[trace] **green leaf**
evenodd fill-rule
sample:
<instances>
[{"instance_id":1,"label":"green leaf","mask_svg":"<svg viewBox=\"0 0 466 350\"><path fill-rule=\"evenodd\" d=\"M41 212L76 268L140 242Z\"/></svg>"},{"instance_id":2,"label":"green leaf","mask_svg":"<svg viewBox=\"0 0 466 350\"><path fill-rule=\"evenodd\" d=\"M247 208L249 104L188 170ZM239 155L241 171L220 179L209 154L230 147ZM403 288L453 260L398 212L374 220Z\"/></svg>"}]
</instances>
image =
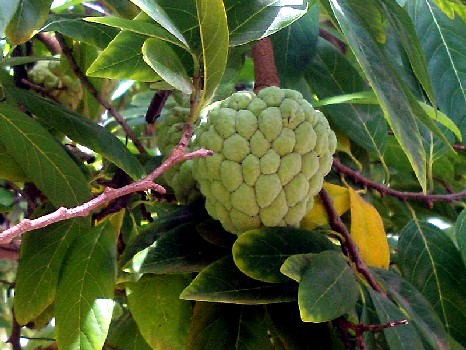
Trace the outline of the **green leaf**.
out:
<instances>
[{"instance_id":1,"label":"green leaf","mask_svg":"<svg viewBox=\"0 0 466 350\"><path fill-rule=\"evenodd\" d=\"M114 27L144 35L150 37L154 37L166 41L175 45L177 45L186 50L189 51L189 48L178 40L177 38L165 29L155 22L145 21L137 21L121 18L108 16L106 17L88 17L84 19L89 22L104 24L111 27Z\"/></svg>"},{"instance_id":2,"label":"green leaf","mask_svg":"<svg viewBox=\"0 0 466 350\"><path fill-rule=\"evenodd\" d=\"M66 108L61 105L49 100L36 95L25 90L12 87L8 87L8 92L18 102L22 104L31 112L49 125L62 132L71 139L93 150L115 164L127 173L134 179L140 179L145 175L145 171L137 159L120 140L106 129L77 113Z\"/></svg>"},{"instance_id":3,"label":"green leaf","mask_svg":"<svg viewBox=\"0 0 466 350\"><path fill-rule=\"evenodd\" d=\"M15 182L23 182L28 181L28 178L24 172L21 166L12 156L7 153L4 145L0 142L0 164L3 164L0 168L0 178Z\"/></svg>"},{"instance_id":4,"label":"green leaf","mask_svg":"<svg viewBox=\"0 0 466 350\"><path fill-rule=\"evenodd\" d=\"M251 306L211 303L197 302L194 308L193 318L187 350L198 350L211 349L234 350L263 349L272 349L272 340L270 336L270 322L267 316L264 306Z\"/></svg>"},{"instance_id":5,"label":"green leaf","mask_svg":"<svg viewBox=\"0 0 466 350\"><path fill-rule=\"evenodd\" d=\"M383 330L389 349L394 350L401 350L424 349L423 344L413 324L409 323L387 328ZM366 287L369 293L378 316L380 324L387 324L391 322L406 320L405 316L397 306L384 295Z\"/></svg>"},{"instance_id":6,"label":"green leaf","mask_svg":"<svg viewBox=\"0 0 466 350\"><path fill-rule=\"evenodd\" d=\"M284 5L280 4L285 2L278 0L224 0L225 6L227 10L228 25L230 30L230 46L237 46L266 37L276 32L290 24L305 14L308 9L308 1L303 1L299 4Z\"/></svg>"},{"instance_id":7,"label":"green leaf","mask_svg":"<svg viewBox=\"0 0 466 350\"><path fill-rule=\"evenodd\" d=\"M51 60L55 61L59 59L52 56L26 56L24 57L9 57L1 59L0 60L0 67L10 66L23 65L31 63L34 63L43 60Z\"/></svg>"},{"instance_id":8,"label":"green leaf","mask_svg":"<svg viewBox=\"0 0 466 350\"><path fill-rule=\"evenodd\" d=\"M184 224L191 223L196 216L201 215L202 207L195 203L192 205L179 207L172 210L168 214L158 216L153 222L145 226L138 235L128 242L122 254L119 258L119 263L120 267L124 266L138 253L149 247L166 232Z\"/></svg>"},{"instance_id":9,"label":"green leaf","mask_svg":"<svg viewBox=\"0 0 466 350\"><path fill-rule=\"evenodd\" d=\"M175 37L183 44L186 46L189 46L186 40L183 35L175 24L165 11L163 7L153 0L130 0L148 15ZM183 8L179 9L183 11Z\"/></svg>"},{"instance_id":10,"label":"green leaf","mask_svg":"<svg viewBox=\"0 0 466 350\"><path fill-rule=\"evenodd\" d=\"M427 191L427 157L423 146L420 132L416 120L421 120L438 136L444 139L448 145L448 142L435 124L419 105L413 94L399 76L387 56L377 42L376 33L365 23L373 19L369 16L375 5L372 1L360 5L346 0L331 0L332 8L339 23L368 80L374 89L385 115L395 136L409 159L417 178L423 190Z\"/></svg>"},{"instance_id":11,"label":"green leaf","mask_svg":"<svg viewBox=\"0 0 466 350\"><path fill-rule=\"evenodd\" d=\"M135 283L126 283L126 290L130 310L136 322L141 333L148 344L155 350L176 349L185 349L188 335L188 329L191 319L191 303L178 299L181 292L192 279L188 275L178 274L180 275L172 275L150 276L144 277Z\"/></svg>"},{"instance_id":12,"label":"green leaf","mask_svg":"<svg viewBox=\"0 0 466 350\"><path fill-rule=\"evenodd\" d=\"M280 77L281 87L288 88L287 84L289 80L294 80L302 76L306 68L316 53L316 46L319 33L319 23L320 7L318 2L314 2L306 14L285 28L279 31L272 36L272 40L274 51L275 60Z\"/></svg>"},{"instance_id":13,"label":"green leaf","mask_svg":"<svg viewBox=\"0 0 466 350\"><path fill-rule=\"evenodd\" d=\"M461 256L463 260L464 265L466 266L466 209L461 212L462 213L458 216L455 228L455 235L459 248Z\"/></svg>"},{"instance_id":14,"label":"green leaf","mask_svg":"<svg viewBox=\"0 0 466 350\"><path fill-rule=\"evenodd\" d=\"M464 139L466 139L466 71L464 67L464 57L466 53L466 49L463 44L466 39L466 24L458 15L453 19L447 17L432 1L424 0L416 0L407 2L407 10L413 21L426 57L429 72L433 85L439 109L452 119L460 129Z\"/></svg>"},{"instance_id":15,"label":"green leaf","mask_svg":"<svg viewBox=\"0 0 466 350\"><path fill-rule=\"evenodd\" d=\"M120 350L150 350L152 349L144 339L140 332L138 327L131 314L127 312L119 318L111 323L108 337L106 343L112 347L116 348Z\"/></svg>"},{"instance_id":16,"label":"green leaf","mask_svg":"<svg viewBox=\"0 0 466 350\"><path fill-rule=\"evenodd\" d=\"M432 305L449 333L460 342L466 343L466 298L464 294L466 287L466 269L461 260L460 254L450 239L438 228L428 223L412 220L400 233L399 246L399 264L402 275L418 289Z\"/></svg>"},{"instance_id":17,"label":"green leaf","mask_svg":"<svg viewBox=\"0 0 466 350\"><path fill-rule=\"evenodd\" d=\"M226 256L202 270L196 277L192 283L183 291L180 298L190 300L231 303L236 304L262 304L291 301L295 301L297 289L295 283L283 284L270 284L252 279L242 273L235 265L232 256Z\"/></svg>"},{"instance_id":18,"label":"green leaf","mask_svg":"<svg viewBox=\"0 0 466 350\"><path fill-rule=\"evenodd\" d=\"M222 252L218 247L210 244L201 237L196 231L196 226L192 224L185 224L177 227L165 233L149 247L139 252L127 263L123 269L125 272L136 273L154 273L161 274L197 272L220 257Z\"/></svg>"},{"instance_id":19,"label":"green leaf","mask_svg":"<svg viewBox=\"0 0 466 350\"><path fill-rule=\"evenodd\" d=\"M92 64L87 71L88 76L116 79L130 79L145 82L152 82L160 79L150 66L145 63L141 49L144 43L149 37L128 31L122 31L109 44ZM138 20L138 17L134 20Z\"/></svg>"},{"instance_id":20,"label":"green leaf","mask_svg":"<svg viewBox=\"0 0 466 350\"><path fill-rule=\"evenodd\" d=\"M326 322L353 311L359 296L359 288L357 284L355 276L351 268L341 254L335 251L325 251L313 256L310 260L299 283L298 297L298 301L301 317L304 322Z\"/></svg>"},{"instance_id":21,"label":"green leaf","mask_svg":"<svg viewBox=\"0 0 466 350\"><path fill-rule=\"evenodd\" d=\"M101 49L105 48L115 37L119 33L118 29L113 28L96 23L92 23L83 20L83 17L79 15L69 14L62 14L58 15L51 15L41 31L57 31L64 35L79 41L81 41L92 46L95 46Z\"/></svg>"},{"instance_id":22,"label":"green leaf","mask_svg":"<svg viewBox=\"0 0 466 350\"><path fill-rule=\"evenodd\" d=\"M296 254L313 253L318 253L323 251L333 249L333 244L321 233L311 232L307 230L303 230L291 228L264 228L255 230L248 231L238 237L234 244L232 249L234 262L243 273L252 278L262 281L272 283L289 282L289 278L283 275L280 271L280 267L288 257Z\"/></svg>"},{"instance_id":23,"label":"green leaf","mask_svg":"<svg viewBox=\"0 0 466 350\"><path fill-rule=\"evenodd\" d=\"M395 301L411 323L415 326L418 331L429 344L435 349L448 349L448 335L442 323L432 307L420 292L412 285L398 274L392 271L388 271L380 269L374 269L376 276L383 281L384 286L391 298Z\"/></svg>"},{"instance_id":24,"label":"green leaf","mask_svg":"<svg viewBox=\"0 0 466 350\"><path fill-rule=\"evenodd\" d=\"M3 35L7 26L15 13L18 6L20 2L20 0L0 0L0 7L2 10L0 13L0 35L4 36Z\"/></svg>"},{"instance_id":25,"label":"green leaf","mask_svg":"<svg viewBox=\"0 0 466 350\"><path fill-rule=\"evenodd\" d=\"M203 71L204 85L199 107L201 108L205 105L209 104L216 90L222 79L225 70L228 57L229 39L229 34L226 14L224 5L222 0L196 0L196 6L202 45L202 51Z\"/></svg>"},{"instance_id":26,"label":"green leaf","mask_svg":"<svg viewBox=\"0 0 466 350\"><path fill-rule=\"evenodd\" d=\"M142 48L143 58L146 63L163 79L169 84L175 88L186 94L191 94L193 90L191 80L177 54L171 47L171 46L161 39L155 38L150 38L145 41Z\"/></svg>"},{"instance_id":27,"label":"green leaf","mask_svg":"<svg viewBox=\"0 0 466 350\"><path fill-rule=\"evenodd\" d=\"M8 152L14 159L18 160L26 176L33 181L55 206L75 206L87 200L90 196L90 190L85 177L79 168L68 155L64 149L39 123L13 107L5 104L0 104L0 135L3 135L2 142Z\"/></svg>"},{"instance_id":28,"label":"green leaf","mask_svg":"<svg viewBox=\"0 0 466 350\"><path fill-rule=\"evenodd\" d=\"M461 141L462 141L462 135L460 130L450 118L446 115L440 111L436 110L431 106L427 104L420 102L419 102L421 106L431 119L436 121L446 127L455 134L456 137Z\"/></svg>"},{"instance_id":29,"label":"green leaf","mask_svg":"<svg viewBox=\"0 0 466 350\"><path fill-rule=\"evenodd\" d=\"M369 93L367 84L361 77L359 73L345 56L338 51L335 47L323 39L319 39L317 45L317 53L305 73L305 77L312 89L321 101L328 98L353 93ZM379 159L383 159L383 155L388 137L387 126L381 110L378 106L346 104L332 106L326 106L321 108L333 125L342 130L350 137L352 141L369 151L375 151L378 155Z\"/></svg>"},{"instance_id":30,"label":"green leaf","mask_svg":"<svg viewBox=\"0 0 466 350\"><path fill-rule=\"evenodd\" d=\"M8 41L18 45L24 43L34 35L34 31L40 28L46 20L53 0L19 0L15 13L7 27L5 33ZM3 10L3 3L2 5L2 12ZM14 1L13 2L13 8L14 6Z\"/></svg>"},{"instance_id":31,"label":"green leaf","mask_svg":"<svg viewBox=\"0 0 466 350\"><path fill-rule=\"evenodd\" d=\"M435 107L436 101L425 58L423 50L413 24L405 10L394 0L383 0L381 1L376 1L375 3L394 28L401 43L409 59L412 68L417 78L421 84L429 99Z\"/></svg>"},{"instance_id":32,"label":"green leaf","mask_svg":"<svg viewBox=\"0 0 466 350\"><path fill-rule=\"evenodd\" d=\"M15 283L15 296L14 301L15 317L19 324L24 325L34 320L46 310L48 306L52 304L55 299L59 278L65 256L71 244L80 233L80 226L70 221L66 221L49 226L45 228L27 233L23 237L21 247L21 258Z\"/></svg>"},{"instance_id":33,"label":"green leaf","mask_svg":"<svg viewBox=\"0 0 466 350\"><path fill-rule=\"evenodd\" d=\"M65 265L62 271L61 277L56 294L55 310L56 318L56 334L57 344L60 349L78 350L101 350L104 344L112 316L116 266L116 235L111 223L107 222L104 224L80 233L70 248Z\"/></svg>"}]
</instances>

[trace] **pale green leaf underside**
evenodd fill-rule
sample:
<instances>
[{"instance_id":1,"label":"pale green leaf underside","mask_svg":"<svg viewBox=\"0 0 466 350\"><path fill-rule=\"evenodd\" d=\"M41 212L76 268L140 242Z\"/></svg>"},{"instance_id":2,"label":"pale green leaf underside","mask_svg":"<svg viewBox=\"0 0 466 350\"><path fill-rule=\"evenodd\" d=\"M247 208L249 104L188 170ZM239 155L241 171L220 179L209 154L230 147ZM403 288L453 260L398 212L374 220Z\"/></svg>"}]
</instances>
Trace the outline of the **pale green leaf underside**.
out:
<instances>
[{"instance_id":1,"label":"pale green leaf underside","mask_svg":"<svg viewBox=\"0 0 466 350\"><path fill-rule=\"evenodd\" d=\"M79 235L71 247L58 287L55 305L56 325L56 337L59 348L70 350L99 350L103 347L108 331L112 315L114 302L114 288L116 272L116 236L112 223L108 222L100 226L89 229Z\"/></svg>"}]
</instances>

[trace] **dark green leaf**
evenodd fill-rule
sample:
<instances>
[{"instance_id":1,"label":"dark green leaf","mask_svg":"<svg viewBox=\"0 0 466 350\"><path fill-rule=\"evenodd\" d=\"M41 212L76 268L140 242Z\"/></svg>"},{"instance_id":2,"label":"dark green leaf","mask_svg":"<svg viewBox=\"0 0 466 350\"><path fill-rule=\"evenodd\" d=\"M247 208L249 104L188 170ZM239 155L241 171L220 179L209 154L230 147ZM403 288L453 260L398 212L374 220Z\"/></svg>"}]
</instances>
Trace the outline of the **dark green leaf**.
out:
<instances>
[{"instance_id":1,"label":"dark green leaf","mask_svg":"<svg viewBox=\"0 0 466 350\"><path fill-rule=\"evenodd\" d=\"M182 293L180 297L183 299L202 301L221 302L239 304L261 304L292 301L296 300L297 296L297 287L295 283L283 284L270 284L251 279L238 270L231 256L226 256L202 270L193 281Z\"/></svg>"},{"instance_id":2,"label":"dark green leaf","mask_svg":"<svg viewBox=\"0 0 466 350\"><path fill-rule=\"evenodd\" d=\"M426 341L435 349L448 349L448 338L447 333L440 320L430 304L417 289L395 272L381 269L374 269L377 277L382 280L385 288L390 296L399 306L408 319L416 328Z\"/></svg>"},{"instance_id":3,"label":"dark green leaf","mask_svg":"<svg viewBox=\"0 0 466 350\"><path fill-rule=\"evenodd\" d=\"M289 256L281 266L280 268L280 272L285 275L299 283L303 275L310 263L315 254L310 253L308 254L297 254Z\"/></svg>"},{"instance_id":4,"label":"dark green leaf","mask_svg":"<svg viewBox=\"0 0 466 350\"><path fill-rule=\"evenodd\" d=\"M188 223L191 223L196 216L201 214L199 210L203 211L201 206L194 204L190 206L183 206L172 210L167 214L159 216L154 222L147 225L141 230L140 234L136 236L127 244L123 253L119 259L119 265L124 266L139 252L149 247L166 232Z\"/></svg>"},{"instance_id":5,"label":"dark green leaf","mask_svg":"<svg viewBox=\"0 0 466 350\"><path fill-rule=\"evenodd\" d=\"M17 6L16 11L7 27L5 32L8 41L15 44L21 44L27 41L34 35L34 31L40 28L46 20L53 0L19 0L19 4ZM3 4L1 4L2 11L3 13ZM14 7L14 0L12 7Z\"/></svg>"},{"instance_id":6,"label":"dark green leaf","mask_svg":"<svg viewBox=\"0 0 466 350\"><path fill-rule=\"evenodd\" d=\"M149 37L129 31L121 31L110 43L88 69L87 74L91 76L115 79L132 79L137 81L150 82L156 81L160 79L150 66L145 63L141 49L144 43ZM140 20L138 15L134 20Z\"/></svg>"},{"instance_id":7,"label":"dark green leaf","mask_svg":"<svg viewBox=\"0 0 466 350\"><path fill-rule=\"evenodd\" d=\"M361 77L359 73L345 56L338 51L339 50L323 39L319 39L317 46L317 54L305 72L305 77L320 100L350 93L359 93L368 89L367 83ZM380 108L376 106L366 105L344 104L332 106L326 106L321 108L333 125L342 130L356 143L367 150L376 152L380 160L383 159L383 154L386 146L387 136L387 125Z\"/></svg>"},{"instance_id":8,"label":"dark green leaf","mask_svg":"<svg viewBox=\"0 0 466 350\"><path fill-rule=\"evenodd\" d=\"M288 88L287 84L289 80L293 80L302 76L306 68L316 53L316 46L319 33L319 21L320 7L316 1L307 13L299 19L290 25L274 34L272 37L274 52L277 68L280 76L281 87Z\"/></svg>"},{"instance_id":9,"label":"dark green leaf","mask_svg":"<svg viewBox=\"0 0 466 350\"><path fill-rule=\"evenodd\" d=\"M242 272L252 278L266 282L272 283L283 282L289 282L289 278L283 275L280 271L281 266L289 256L297 254L312 253L318 253L323 251L332 249L333 245L324 234L292 228L264 228L255 230L248 231L238 237L233 246L233 256L235 263Z\"/></svg>"},{"instance_id":10,"label":"dark green leaf","mask_svg":"<svg viewBox=\"0 0 466 350\"><path fill-rule=\"evenodd\" d=\"M8 152L21 166L27 177L33 181L55 206L75 206L87 200L90 196L90 190L86 179L79 168L68 155L62 146L36 121L22 113L18 109L3 103L0 107L0 133L2 137L2 143Z\"/></svg>"},{"instance_id":11,"label":"dark green leaf","mask_svg":"<svg viewBox=\"0 0 466 350\"><path fill-rule=\"evenodd\" d=\"M186 94L191 94L193 90L192 82L176 52L171 47L171 46L161 39L155 38L149 38L144 43L142 49L143 57L146 63L163 79L170 85Z\"/></svg>"},{"instance_id":12,"label":"dark green leaf","mask_svg":"<svg viewBox=\"0 0 466 350\"><path fill-rule=\"evenodd\" d=\"M4 36L3 35L6 28L15 13L18 6L20 2L20 0L0 0L0 7L2 10L0 13L0 35Z\"/></svg>"},{"instance_id":13,"label":"dark green leaf","mask_svg":"<svg viewBox=\"0 0 466 350\"><path fill-rule=\"evenodd\" d=\"M466 139L466 70L464 66L466 51L464 43L466 39L466 23L458 15L453 19L446 16L431 0L415 0L407 2L407 10L413 21L424 51L437 102L440 110L453 120L461 130L464 139Z\"/></svg>"},{"instance_id":14,"label":"dark green leaf","mask_svg":"<svg viewBox=\"0 0 466 350\"><path fill-rule=\"evenodd\" d=\"M423 344L413 324L409 323L407 324L403 324L387 328L383 330L387 344L391 350L400 350L404 349L408 350L419 349L424 349ZM378 316L380 324L387 324L391 322L406 320L406 317L397 306L384 295L373 290L369 288L369 293Z\"/></svg>"},{"instance_id":15,"label":"dark green leaf","mask_svg":"<svg viewBox=\"0 0 466 350\"><path fill-rule=\"evenodd\" d=\"M226 350L272 349L272 340L270 334L270 321L267 316L264 306L249 306L225 304L196 302L194 310L193 318L187 350L221 349Z\"/></svg>"},{"instance_id":16,"label":"dark green leaf","mask_svg":"<svg viewBox=\"0 0 466 350\"><path fill-rule=\"evenodd\" d=\"M0 142L0 164L3 164L0 168L0 178L15 182L24 182L28 180L28 179L21 166L13 157L6 152L6 148Z\"/></svg>"},{"instance_id":17,"label":"dark green leaf","mask_svg":"<svg viewBox=\"0 0 466 350\"><path fill-rule=\"evenodd\" d=\"M181 43L178 39L165 29L155 22L145 21L136 21L128 19L113 17L105 16L107 17L89 17L85 18L86 21L96 23L100 23L112 27L114 27L133 32L150 37L155 37L179 46L189 51L189 48Z\"/></svg>"},{"instance_id":18,"label":"dark green leaf","mask_svg":"<svg viewBox=\"0 0 466 350\"><path fill-rule=\"evenodd\" d=\"M42 29L44 31L57 31L64 35L74 39L99 48L102 49L106 47L114 38L119 33L118 29L113 28L96 23L91 23L83 20L83 16L61 14L63 15L51 15L46 24Z\"/></svg>"},{"instance_id":19,"label":"dark green leaf","mask_svg":"<svg viewBox=\"0 0 466 350\"><path fill-rule=\"evenodd\" d=\"M34 63L43 60L57 60L57 58L50 56L27 56L25 57L9 57L1 59L0 60L0 67L10 66L23 65L31 63Z\"/></svg>"},{"instance_id":20,"label":"dark green leaf","mask_svg":"<svg viewBox=\"0 0 466 350\"><path fill-rule=\"evenodd\" d=\"M54 102L31 93L25 90L12 87L9 87L9 92L14 98L18 102L24 105L27 109L49 125L62 132L71 139L93 150L114 163L135 179L139 179L143 177L145 172L142 166L136 158L120 140L106 129L79 114L64 107Z\"/></svg>"},{"instance_id":21,"label":"dark green leaf","mask_svg":"<svg viewBox=\"0 0 466 350\"><path fill-rule=\"evenodd\" d=\"M136 254L125 266L123 271L133 273L155 273L160 274L197 272L220 257L222 252L218 247L210 244L201 237L196 231L195 225L191 224L177 226L177 227L165 233L149 247Z\"/></svg>"},{"instance_id":22,"label":"dark green leaf","mask_svg":"<svg viewBox=\"0 0 466 350\"><path fill-rule=\"evenodd\" d=\"M407 55L412 68L416 76L431 102L435 105L436 101L432 85L432 81L430 79L424 54L413 24L405 10L394 0L383 0L374 2L380 9L393 27L398 35L397 36L400 40Z\"/></svg>"},{"instance_id":23,"label":"dark green leaf","mask_svg":"<svg viewBox=\"0 0 466 350\"><path fill-rule=\"evenodd\" d=\"M353 311L359 296L359 288L353 271L341 254L335 251L325 251L313 256L299 283L298 297L298 301L301 317L304 322L326 322Z\"/></svg>"},{"instance_id":24,"label":"dark green leaf","mask_svg":"<svg viewBox=\"0 0 466 350\"><path fill-rule=\"evenodd\" d=\"M150 350L152 349L147 343L144 339L139 330L138 327L130 313L124 313L120 318L116 320L111 323L108 337L106 343L120 350Z\"/></svg>"},{"instance_id":25,"label":"dark green leaf","mask_svg":"<svg viewBox=\"0 0 466 350\"><path fill-rule=\"evenodd\" d=\"M228 23L230 31L230 46L237 46L266 37L276 32L290 24L305 14L308 9L308 2L304 1L297 5L282 5L279 0L226 0L224 1L227 12Z\"/></svg>"},{"instance_id":26,"label":"dark green leaf","mask_svg":"<svg viewBox=\"0 0 466 350\"><path fill-rule=\"evenodd\" d=\"M188 331L191 315L191 308L190 303L179 298L181 292L191 280L190 276L180 274L176 275L146 276L134 283L126 283L126 290L130 310L136 322L141 333L146 341L153 349L158 350L170 349L177 350L185 349L188 335Z\"/></svg>"},{"instance_id":27,"label":"dark green leaf","mask_svg":"<svg viewBox=\"0 0 466 350\"><path fill-rule=\"evenodd\" d=\"M345 0L331 0L332 8L339 23L368 80L374 89L382 108L394 134L407 156L422 188L427 190L427 156L423 146L420 132L416 120L421 120L438 136L448 142L435 124L427 115L420 106L412 93L399 76L388 58L377 41L376 34L367 22L374 19L370 15L374 10L374 1L358 4Z\"/></svg>"},{"instance_id":28,"label":"dark green leaf","mask_svg":"<svg viewBox=\"0 0 466 350\"><path fill-rule=\"evenodd\" d=\"M466 298L464 292L466 288L466 269L462 262L460 254L450 239L438 228L428 223L413 220L400 232L399 249L399 264L402 275L418 289L432 305L449 333L460 342L466 343Z\"/></svg>"},{"instance_id":29,"label":"dark green leaf","mask_svg":"<svg viewBox=\"0 0 466 350\"><path fill-rule=\"evenodd\" d=\"M56 337L59 348L64 349L101 350L106 338L112 315L114 303L113 299L116 271L116 235L111 222L106 223L83 232L77 237L70 249L60 280L56 295L55 309L56 319Z\"/></svg>"},{"instance_id":30,"label":"dark green leaf","mask_svg":"<svg viewBox=\"0 0 466 350\"><path fill-rule=\"evenodd\" d=\"M198 107L202 108L205 105L209 104L216 90L222 79L226 66L228 56L229 38L227 19L224 5L222 0L196 0L196 5L202 45L202 56L204 84L201 100Z\"/></svg>"},{"instance_id":31,"label":"dark green leaf","mask_svg":"<svg viewBox=\"0 0 466 350\"><path fill-rule=\"evenodd\" d=\"M25 325L38 317L55 299L59 278L66 252L74 240L80 233L80 226L75 224L71 221L66 221L46 227L40 230L29 232L23 236L21 247L21 258L15 283L15 296L14 301L15 313L15 317L19 324Z\"/></svg>"},{"instance_id":32,"label":"dark green leaf","mask_svg":"<svg viewBox=\"0 0 466 350\"><path fill-rule=\"evenodd\" d=\"M455 228L456 238L459 248L461 256L463 260L464 265L466 266L466 209L461 212L461 213L458 217Z\"/></svg>"}]
</instances>

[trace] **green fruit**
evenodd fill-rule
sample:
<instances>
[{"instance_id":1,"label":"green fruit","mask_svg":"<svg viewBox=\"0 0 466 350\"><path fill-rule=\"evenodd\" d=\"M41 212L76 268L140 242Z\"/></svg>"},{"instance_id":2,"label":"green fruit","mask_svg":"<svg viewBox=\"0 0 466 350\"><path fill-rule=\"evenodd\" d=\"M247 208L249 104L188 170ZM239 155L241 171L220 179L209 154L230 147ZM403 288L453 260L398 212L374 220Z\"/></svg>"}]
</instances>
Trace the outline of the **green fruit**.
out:
<instances>
[{"instance_id":1,"label":"green fruit","mask_svg":"<svg viewBox=\"0 0 466 350\"><path fill-rule=\"evenodd\" d=\"M186 123L189 119L190 112L189 108L175 107L158 123L157 134L157 145L164 158L167 158L178 144L184 133ZM170 168L164 173L163 177L167 184L172 188L177 201L181 204L189 204L202 197L192 174L192 160L188 160Z\"/></svg>"},{"instance_id":2,"label":"green fruit","mask_svg":"<svg viewBox=\"0 0 466 350\"><path fill-rule=\"evenodd\" d=\"M313 198L322 188L324 176L330 171L333 154L336 148L336 137L323 114L312 107L298 91L269 87L259 92L257 96L251 92L237 92L225 100L216 103L209 108L206 119L199 127L196 134L196 146L214 150L214 156L205 158L197 158L193 160L193 175L206 199L206 209L213 218L219 220L227 231L237 234L264 226L298 226L303 217L313 207Z\"/></svg>"}]
</instances>

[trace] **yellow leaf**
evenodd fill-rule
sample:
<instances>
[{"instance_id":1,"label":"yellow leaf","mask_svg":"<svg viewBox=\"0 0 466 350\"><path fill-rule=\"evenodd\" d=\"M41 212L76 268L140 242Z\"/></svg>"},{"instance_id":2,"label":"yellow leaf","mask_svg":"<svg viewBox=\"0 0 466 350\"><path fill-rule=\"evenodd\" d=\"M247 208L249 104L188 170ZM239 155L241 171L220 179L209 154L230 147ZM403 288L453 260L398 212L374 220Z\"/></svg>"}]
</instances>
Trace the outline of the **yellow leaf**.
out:
<instances>
[{"instance_id":1,"label":"yellow leaf","mask_svg":"<svg viewBox=\"0 0 466 350\"><path fill-rule=\"evenodd\" d=\"M307 215L301 220L300 227L306 229L311 230L315 228L329 223L329 218L322 202L319 195L314 197L314 205ZM323 186L327 191L333 200L334 206L338 214L341 215L345 213L350 207L348 188L340 186L325 182Z\"/></svg>"},{"instance_id":2,"label":"yellow leaf","mask_svg":"<svg viewBox=\"0 0 466 350\"><path fill-rule=\"evenodd\" d=\"M351 142L347 135L338 130L334 130L335 133L337 137L337 145L336 150L339 152L347 153L360 169L362 169L362 166L358 159L352 154L351 149Z\"/></svg>"},{"instance_id":3,"label":"yellow leaf","mask_svg":"<svg viewBox=\"0 0 466 350\"><path fill-rule=\"evenodd\" d=\"M366 261L367 265L387 269L390 262L390 251L382 219L379 213L370 203L366 201L353 189L349 187L349 192L351 211L351 235L358 247L362 257Z\"/></svg>"}]
</instances>

